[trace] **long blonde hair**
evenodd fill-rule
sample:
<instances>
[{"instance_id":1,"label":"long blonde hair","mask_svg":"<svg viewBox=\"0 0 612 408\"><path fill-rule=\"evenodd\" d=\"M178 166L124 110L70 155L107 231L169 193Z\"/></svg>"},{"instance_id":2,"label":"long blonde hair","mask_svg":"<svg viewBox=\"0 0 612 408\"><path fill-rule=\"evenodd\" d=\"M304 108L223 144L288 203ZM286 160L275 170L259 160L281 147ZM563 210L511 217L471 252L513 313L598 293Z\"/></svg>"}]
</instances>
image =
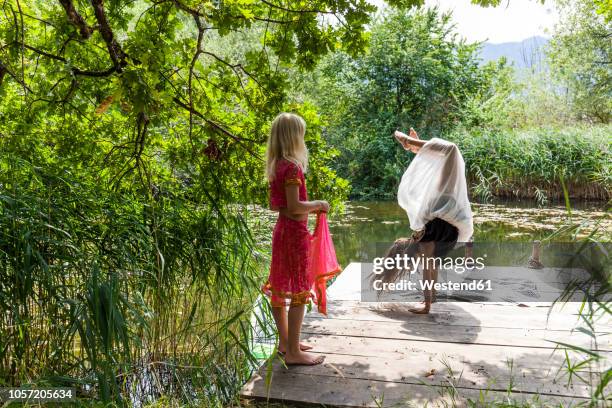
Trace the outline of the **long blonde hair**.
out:
<instances>
[{"instance_id":1,"label":"long blonde hair","mask_svg":"<svg viewBox=\"0 0 612 408\"><path fill-rule=\"evenodd\" d=\"M304 141L304 137L306 129L306 124L303 118L296 114L283 112L276 117L273 122L267 144L266 157L266 178L270 181L274 180L276 166L277 162L282 159L290 161L301 167L303 172L307 172L308 160L308 152Z\"/></svg>"}]
</instances>

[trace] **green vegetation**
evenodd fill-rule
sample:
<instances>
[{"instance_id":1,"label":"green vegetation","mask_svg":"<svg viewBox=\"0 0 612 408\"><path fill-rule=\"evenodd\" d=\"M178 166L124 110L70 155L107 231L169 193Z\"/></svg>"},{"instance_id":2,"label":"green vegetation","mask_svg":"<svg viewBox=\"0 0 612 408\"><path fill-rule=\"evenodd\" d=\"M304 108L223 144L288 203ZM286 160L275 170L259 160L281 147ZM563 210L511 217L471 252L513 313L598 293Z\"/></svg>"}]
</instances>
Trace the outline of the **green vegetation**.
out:
<instances>
[{"instance_id":1,"label":"green vegetation","mask_svg":"<svg viewBox=\"0 0 612 408\"><path fill-rule=\"evenodd\" d=\"M27 2L12 0L0 2L0 345L0 385L43 384L77 386L83 397L126 405L131 397L154 398L164 394L169 400L198 401L205 407L230 403L249 374L254 357L249 350L252 306L265 272L267 247L254 239L261 235L245 204L266 204L267 196L262 157L269 122L280 110L297 110L309 123L307 138L314 170L308 180L311 197L328 199L336 206L346 195L347 184L326 167L335 150L326 147L316 111L310 105L289 106L286 67L311 68L324 53L337 46L354 55L365 46L364 26L370 19L371 6L340 1L308 1L289 11L273 2L229 1L210 3L195 1L75 1ZM326 15L342 20L342 24L323 24L315 10L330 10ZM243 35L257 40L237 49L227 45L238 43Z\"/></svg>"},{"instance_id":2,"label":"green vegetation","mask_svg":"<svg viewBox=\"0 0 612 408\"><path fill-rule=\"evenodd\" d=\"M401 174L406 165L406 153L394 144L390 136L395 129L413 126L424 135L440 134L453 129L470 100L478 95L489 98L492 91L491 81L505 69L503 64L479 67L476 44L468 45L454 34L450 17L433 9L411 11L393 10L380 17L372 27L370 46L365 55L353 58L342 52L330 56L321 65L318 74L318 86L312 95L328 123L328 141L342 152L335 166L341 175L351 181L354 195L363 198L394 196Z\"/></svg>"},{"instance_id":3,"label":"green vegetation","mask_svg":"<svg viewBox=\"0 0 612 408\"><path fill-rule=\"evenodd\" d=\"M560 200L564 197L559 181L564 180L572 198L588 197L592 199L609 200L612 183L612 125L593 127L584 125L564 128L537 128L526 130L510 130L503 131L485 130L477 132L460 129L449 134L448 138L456 142L463 152L474 193L486 201L490 196L507 197L528 197L544 203L552 199Z\"/></svg>"},{"instance_id":4,"label":"green vegetation","mask_svg":"<svg viewBox=\"0 0 612 408\"><path fill-rule=\"evenodd\" d=\"M375 7L360 1L334 0L277 1L229 0L209 2L194 0L73 0L39 1L0 1L0 385L74 385L84 398L127 406L131 397L158 398L158 406L198 403L205 407L236 403L236 391L248 376L255 356L250 351L252 305L267 269L268 229L249 208L266 204L267 195L262 156L270 120L280 111L291 110L305 116L312 171L307 175L310 197L329 200L337 209L346 198L352 183L352 196L367 198L393 194L407 155L388 139L395 127L415 126L425 137L443 134L462 145L476 192L484 197L519 190L529 195L555 197L557 178L564 177L573 192L579 184L587 197L610 198L609 88L585 89L584 72L608 87L594 60L574 71L551 71L574 95L567 100L546 90L537 90L549 106L564 103L546 112L564 112L555 121L536 117L543 109L520 98L530 99L503 62L480 67L476 59L477 47L454 36L448 15L409 8L422 5L422 0L388 0L396 8L374 20ZM590 46L588 55L598 56L610 43L586 39L591 31L587 26L583 31L563 33L553 50L556 67L573 65L579 52ZM596 2L603 21L598 27L609 31L608 3ZM473 0L483 6L500 4L500 0Z\"/></svg>"},{"instance_id":5,"label":"green vegetation","mask_svg":"<svg viewBox=\"0 0 612 408\"><path fill-rule=\"evenodd\" d=\"M248 328L248 314L258 276L257 264L251 259L254 247L243 211L227 209L221 215L212 207L199 205L177 197L161 194L150 202L139 202L124 194L101 190L94 182L75 177L67 171L53 175L24 161L4 157L1 182L4 189L0 216L2 257L0 303L4 312L0 335L2 339L1 377L3 385L31 383L86 387L95 385L97 399L119 399L123 387L128 387L147 373L187 384L174 391L177 397L193 388L230 390L248 374L247 355L241 352L243 338ZM228 396L213 396L211 403Z\"/></svg>"},{"instance_id":6,"label":"green vegetation","mask_svg":"<svg viewBox=\"0 0 612 408\"><path fill-rule=\"evenodd\" d=\"M563 0L559 1L560 9L566 16L565 20L559 26L552 40L549 55L553 73L561 83L566 85L568 100L577 119L590 121L598 123L609 123L612 118L612 72L609 66L612 62L612 46L610 41L612 26L612 22L609 18L612 14L610 3L608 1L608 18L604 19L597 14L598 10L604 11L602 3L599 9L593 7L592 1L571 1Z\"/></svg>"},{"instance_id":7,"label":"green vegetation","mask_svg":"<svg viewBox=\"0 0 612 408\"><path fill-rule=\"evenodd\" d=\"M327 139L342 153L334 165L340 175L352 182L351 196L359 199L392 198L410 156L398 146L390 143L390 135L397 128L406 130L411 126L418 130L422 138L441 137L455 141L463 151L474 196L486 199L492 196L513 196L546 199L560 198L560 182L567 179L571 197L609 201L612 189L609 164L612 160L610 132L609 126L612 98L609 61L612 50L609 39L612 26L595 12L590 1L576 3L562 2L564 17L546 52L548 57L543 67L518 71L502 60L482 65L477 57L480 44L468 44L457 37L448 16L435 10L391 10L381 15L372 27L370 46L364 55L353 57L339 51L326 57L312 78L318 86L302 92L312 98L328 124Z\"/></svg>"}]
</instances>

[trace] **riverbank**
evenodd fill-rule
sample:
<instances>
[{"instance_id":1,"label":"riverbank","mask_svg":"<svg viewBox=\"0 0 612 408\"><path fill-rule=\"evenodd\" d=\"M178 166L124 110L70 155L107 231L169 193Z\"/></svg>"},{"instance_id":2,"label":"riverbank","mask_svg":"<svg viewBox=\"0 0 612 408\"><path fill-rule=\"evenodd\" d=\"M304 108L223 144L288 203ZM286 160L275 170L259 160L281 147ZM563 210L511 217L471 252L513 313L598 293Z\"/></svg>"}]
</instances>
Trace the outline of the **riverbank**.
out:
<instances>
[{"instance_id":1,"label":"riverbank","mask_svg":"<svg viewBox=\"0 0 612 408\"><path fill-rule=\"evenodd\" d=\"M591 126L577 125L572 127L562 128L545 127L523 130L492 131L458 130L449 135L448 139L456 142L463 154L472 194L484 200L494 197L533 199L543 204L551 200L564 199L564 186L569 197L574 199L609 201L612 197L612 125Z\"/></svg>"},{"instance_id":2,"label":"riverbank","mask_svg":"<svg viewBox=\"0 0 612 408\"><path fill-rule=\"evenodd\" d=\"M445 134L421 134L423 140L438 136L456 143L464 157L469 193L473 201L487 202L496 199L531 199L542 205L564 199L566 191L570 199L609 202L612 197L612 125L574 125L563 128L545 127L521 129L470 129L460 128ZM350 181L352 188L349 195L351 200L390 200L394 198L401 177L414 155L406 152L393 142L388 134L372 135L380 151L359 152L360 147L349 150L334 146L343 152L334 166L340 176Z\"/></svg>"}]
</instances>

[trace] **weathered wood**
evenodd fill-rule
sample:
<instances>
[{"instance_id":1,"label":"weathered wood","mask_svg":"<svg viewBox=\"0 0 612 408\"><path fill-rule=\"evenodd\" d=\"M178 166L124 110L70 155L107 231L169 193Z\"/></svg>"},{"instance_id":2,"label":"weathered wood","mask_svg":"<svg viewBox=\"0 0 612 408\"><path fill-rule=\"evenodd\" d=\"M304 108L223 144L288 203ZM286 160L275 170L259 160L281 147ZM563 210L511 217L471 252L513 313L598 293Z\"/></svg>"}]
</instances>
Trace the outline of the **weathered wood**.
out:
<instances>
[{"instance_id":1,"label":"weathered wood","mask_svg":"<svg viewBox=\"0 0 612 408\"><path fill-rule=\"evenodd\" d=\"M488 345L506 345L511 344L518 347L535 347L552 349L556 347L555 341L576 345L593 350L612 351L612 335L605 333L597 333L598 344L595 344L593 338L584 333L575 331L525 328L489 328L478 326L450 325L441 330L439 325L416 322L384 321L366 324L344 319L306 319L302 329L303 335L320 334L318 335L332 334L343 336L366 337L370 338L407 340L426 342L468 343Z\"/></svg>"},{"instance_id":2,"label":"weathered wood","mask_svg":"<svg viewBox=\"0 0 612 408\"><path fill-rule=\"evenodd\" d=\"M541 263L540 257L541 249L541 241L537 240L533 242L532 251L531 255L528 261L528 268L533 269L541 269L545 266Z\"/></svg>"},{"instance_id":3,"label":"weathered wood","mask_svg":"<svg viewBox=\"0 0 612 408\"><path fill-rule=\"evenodd\" d=\"M434 304L430 315L415 315L408 312L406 303L368 303L359 301L360 269L352 263L329 289L328 317L313 313L306 314L303 329L303 339L314 346L314 352L326 355L325 364L311 367L284 367L277 358L268 369L267 365L261 368L244 387L241 394L246 397L331 406L358 407L487 406L486 402L514 401L520 404L537 401L533 405L560 404L567 406L587 402L592 390L589 385L576 382L569 384L563 370L564 352L555 349L557 342L572 344L595 351L602 356L601 364L609 366L612 356L612 319L605 317L595 323L597 345L589 335L574 329L584 325L579 318L579 303L551 307L551 303L463 303L442 301ZM593 367L584 367L583 378L588 378ZM569 356L576 362L578 355L569 351ZM265 378L269 373L270 388Z\"/></svg>"},{"instance_id":4,"label":"weathered wood","mask_svg":"<svg viewBox=\"0 0 612 408\"><path fill-rule=\"evenodd\" d=\"M494 328L525 328L563 330L570 330L583 325L578 315L569 310L554 311L548 316L548 307L523 307L516 305L508 306L452 302L440 302L433 305L429 315L414 315L407 310L412 304L400 303L391 303L379 304L371 302L341 301L333 301L328 306L328 318L362 321L400 321L409 324L413 322L418 323L450 326L455 325L464 325ZM611 332L612 323L611 318L603 318L596 322L597 331L604 332ZM317 313L308 313L305 319L322 319L327 318Z\"/></svg>"},{"instance_id":5,"label":"weathered wood","mask_svg":"<svg viewBox=\"0 0 612 408\"><path fill-rule=\"evenodd\" d=\"M329 335L307 335L304 339L316 347L317 352L341 354L365 357L376 357L386 359L406 359L413 358L415 353L426 355L433 361L442 357L464 362L470 362L476 365L486 365L506 369L508 361L513 361L515 367L526 367L545 371L556 370L561 366L565 358L562 350L539 348L517 347L510 345L488 345L430 342L415 342L410 340L378 339L372 338ZM608 352L598 352L602 357L610 361L612 355ZM569 352L570 357L575 357L575 353Z\"/></svg>"},{"instance_id":6,"label":"weathered wood","mask_svg":"<svg viewBox=\"0 0 612 408\"><path fill-rule=\"evenodd\" d=\"M434 386L427 384L402 384L366 379L357 379L326 377L293 373L287 373L283 375L274 375L271 379L273 386L267 390L265 379L256 374L244 388L242 396L260 399L278 400L288 402L316 403L322 406L362 407L449 407L486 406L487 403L506 400L508 394L503 392L466 389ZM512 395L512 399L518 403L535 402L535 406L543 406L544 401L552 405L574 406L580 402L584 403L588 400L579 397L541 396L517 393ZM468 400L473 403L468 406Z\"/></svg>"},{"instance_id":7,"label":"weathered wood","mask_svg":"<svg viewBox=\"0 0 612 408\"><path fill-rule=\"evenodd\" d=\"M442 387L451 385L465 389L506 392L510 388L516 393L538 393L548 395L590 397L589 387L583 384L568 384L567 378L561 375L556 377L554 367L544 364L544 358L526 367L524 359L518 362L506 361L486 361L471 362L458 355L435 355L423 353L413 353L400 356L368 356L327 353L325 363L317 366L309 367L299 366L285 367L278 358L272 365L273 375L278 377L292 373L325 377L335 377L351 379L365 379L403 384L419 385L424 384ZM262 377L267 376L267 366L259 372Z\"/></svg>"}]
</instances>

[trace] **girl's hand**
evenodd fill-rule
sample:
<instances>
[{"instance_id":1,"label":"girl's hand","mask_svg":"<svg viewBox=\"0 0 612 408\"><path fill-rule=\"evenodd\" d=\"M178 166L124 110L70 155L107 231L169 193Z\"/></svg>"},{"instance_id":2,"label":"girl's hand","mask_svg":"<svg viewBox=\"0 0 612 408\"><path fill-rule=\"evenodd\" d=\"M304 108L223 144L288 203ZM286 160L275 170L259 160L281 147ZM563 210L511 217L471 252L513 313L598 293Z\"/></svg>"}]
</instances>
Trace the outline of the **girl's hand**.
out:
<instances>
[{"instance_id":1,"label":"girl's hand","mask_svg":"<svg viewBox=\"0 0 612 408\"><path fill-rule=\"evenodd\" d=\"M328 202L323 200L319 200L319 211L322 212L329 212L330 206Z\"/></svg>"}]
</instances>

